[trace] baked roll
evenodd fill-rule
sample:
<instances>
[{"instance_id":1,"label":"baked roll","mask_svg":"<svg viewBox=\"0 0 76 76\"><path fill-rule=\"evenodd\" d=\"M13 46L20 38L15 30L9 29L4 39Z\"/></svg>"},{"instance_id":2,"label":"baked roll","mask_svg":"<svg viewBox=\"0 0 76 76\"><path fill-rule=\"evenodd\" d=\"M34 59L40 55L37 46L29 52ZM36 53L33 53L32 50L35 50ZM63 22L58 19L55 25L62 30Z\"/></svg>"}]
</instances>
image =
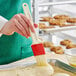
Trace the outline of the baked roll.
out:
<instances>
[{"instance_id":1,"label":"baked roll","mask_svg":"<svg viewBox=\"0 0 76 76\"><path fill-rule=\"evenodd\" d=\"M76 48L76 44L70 44L66 46L66 49Z\"/></svg>"},{"instance_id":2,"label":"baked roll","mask_svg":"<svg viewBox=\"0 0 76 76\"><path fill-rule=\"evenodd\" d=\"M50 50L56 53L57 54L64 54L64 51L62 47L60 46L55 46L50 49Z\"/></svg>"},{"instance_id":3,"label":"baked roll","mask_svg":"<svg viewBox=\"0 0 76 76\"><path fill-rule=\"evenodd\" d=\"M46 26L45 23L39 23L39 27L40 29L44 29L55 28L54 26Z\"/></svg>"},{"instance_id":4,"label":"baked roll","mask_svg":"<svg viewBox=\"0 0 76 76\"><path fill-rule=\"evenodd\" d=\"M63 26L63 23L64 25L66 21L65 20L57 19L52 19L54 20L50 20L49 23L50 25L59 26Z\"/></svg>"},{"instance_id":5,"label":"baked roll","mask_svg":"<svg viewBox=\"0 0 76 76\"><path fill-rule=\"evenodd\" d=\"M76 26L76 25L70 24L64 24L61 26L59 27L65 27Z\"/></svg>"},{"instance_id":6,"label":"baked roll","mask_svg":"<svg viewBox=\"0 0 76 76\"><path fill-rule=\"evenodd\" d=\"M67 19L67 22L72 23L76 23L76 18L71 18Z\"/></svg>"},{"instance_id":7,"label":"baked roll","mask_svg":"<svg viewBox=\"0 0 76 76\"><path fill-rule=\"evenodd\" d=\"M41 29L46 28L46 27L45 23L39 23L39 28Z\"/></svg>"},{"instance_id":8,"label":"baked roll","mask_svg":"<svg viewBox=\"0 0 76 76\"><path fill-rule=\"evenodd\" d=\"M54 44L51 42L43 42L43 46L46 47L50 48L53 47Z\"/></svg>"},{"instance_id":9,"label":"baked roll","mask_svg":"<svg viewBox=\"0 0 76 76\"><path fill-rule=\"evenodd\" d=\"M57 15L53 17L56 19L64 19L66 20L70 17L68 15Z\"/></svg>"},{"instance_id":10,"label":"baked roll","mask_svg":"<svg viewBox=\"0 0 76 76\"><path fill-rule=\"evenodd\" d=\"M72 43L72 41L70 40L64 40L60 42L61 45L66 46Z\"/></svg>"},{"instance_id":11,"label":"baked roll","mask_svg":"<svg viewBox=\"0 0 76 76\"><path fill-rule=\"evenodd\" d=\"M54 18L50 17L40 17L43 19L39 21L43 21L47 22L51 20L52 19Z\"/></svg>"}]
</instances>

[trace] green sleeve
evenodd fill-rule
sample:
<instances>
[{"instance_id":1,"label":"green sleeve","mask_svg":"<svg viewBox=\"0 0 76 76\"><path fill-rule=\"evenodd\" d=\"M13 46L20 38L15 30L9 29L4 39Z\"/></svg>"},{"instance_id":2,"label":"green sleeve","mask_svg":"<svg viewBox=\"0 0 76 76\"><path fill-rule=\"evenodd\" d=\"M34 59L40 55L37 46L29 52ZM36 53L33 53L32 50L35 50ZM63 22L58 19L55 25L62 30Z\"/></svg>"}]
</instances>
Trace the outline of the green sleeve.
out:
<instances>
[{"instance_id":1,"label":"green sleeve","mask_svg":"<svg viewBox=\"0 0 76 76\"><path fill-rule=\"evenodd\" d=\"M0 15L9 20L15 15L20 13L24 13L22 5L23 3L27 3L29 5L30 13L31 11L31 0L8 0L8 3L7 0L0 0ZM5 4L6 2L6 6Z\"/></svg>"}]
</instances>

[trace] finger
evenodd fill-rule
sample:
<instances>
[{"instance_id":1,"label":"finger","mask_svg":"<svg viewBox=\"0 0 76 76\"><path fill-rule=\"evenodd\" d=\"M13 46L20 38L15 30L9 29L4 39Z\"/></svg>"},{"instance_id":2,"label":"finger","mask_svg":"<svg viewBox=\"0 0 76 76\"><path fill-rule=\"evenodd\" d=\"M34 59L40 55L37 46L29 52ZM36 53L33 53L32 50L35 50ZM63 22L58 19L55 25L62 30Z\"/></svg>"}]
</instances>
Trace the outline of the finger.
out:
<instances>
[{"instance_id":1,"label":"finger","mask_svg":"<svg viewBox=\"0 0 76 76\"><path fill-rule=\"evenodd\" d=\"M7 35L11 35L15 32L8 33L8 31L6 30L1 30L1 33Z\"/></svg>"},{"instance_id":2,"label":"finger","mask_svg":"<svg viewBox=\"0 0 76 76\"><path fill-rule=\"evenodd\" d=\"M30 21L25 15L21 14L20 13L21 16L24 20L31 30L33 32L35 32L34 28L33 27L33 26Z\"/></svg>"},{"instance_id":3,"label":"finger","mask_svg":"<svg viewBox=\"0 0 76 76\"><path fill-rule=\"evenodd\" d=\"M35 26L33 27L38 28L38 25L36 24L33 25Z\"/></svg>"},{"instance_id":4,"label":"finger","mask_svg":"<svg viewBox=\"0 0 76 76\"><path fill-rule=\"evenodd\" d=\"M15 23L12 27L13 31L18 33L23 36L25 36L20 30L17 26L16 28L16 22L13 18L12 22Z\"/></svg>"},{"instance_id":5,"label":"finger","mask_svg":"<svg viewBox=\"0 0 76 76\"><path fill-rule=\"evenodd\" d=\"M2 28L0 31L2 34L8 35L12 35L14 33L12 28L11 25L12 25L11 21L8 21Z\"/></svg>"},{"instance_id":6,"label":"finger","mask_svg":"<svg viewBox=\"0 0 76 76\"><path fill-rule=\"evenodd\" d=\"M3 33L6 35L11 35L15 33L13 32L9 33Z\"/></svg>"},{"instance_id":7,"label":"finger","mask_svg":"<svg viewBox=\"0 0 76 76\"><path fill-rule=\"evenodd\" d=\"M28 38L28 36L26 32L20 23L15 19L14 18L15 22L15 28L16 26L15 31L20 34L26 36L24 37Z\"/></svg>"},{"instance_id":8,"label":"finger","mask_svg":"<svg viewBox=\"0 0 76 76\"><path fill-rule=\"evenodd\" d=\"M18 20L18 21L22 26L24 29L24 31L25 29L28 35L29 37L30 35L29 28L25 22L20 16L19 14L15 16L16 20Z\"/></svg>"},{"instance_id":9,"label":"finger","mask_svg":"<svg viewBox=\"0 0 76 76\"><path fill-rule=\"evenodd\" d=\"M25 36L16 26L15 31L16 32L20 34L20 35Z\"/></svg>"}]
</instances>

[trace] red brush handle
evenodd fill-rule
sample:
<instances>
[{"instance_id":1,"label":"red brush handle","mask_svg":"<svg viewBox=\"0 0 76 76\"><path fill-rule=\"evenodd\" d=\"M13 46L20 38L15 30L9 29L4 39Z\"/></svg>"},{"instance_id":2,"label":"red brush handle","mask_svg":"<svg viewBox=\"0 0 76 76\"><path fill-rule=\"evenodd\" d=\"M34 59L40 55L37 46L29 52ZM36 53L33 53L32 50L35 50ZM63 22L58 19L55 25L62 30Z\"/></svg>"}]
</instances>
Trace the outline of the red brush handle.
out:
<instances>
[{"instance_id":1,"label":"red brush handle","mask_svg":"<svg viewBox=\"0 0 76 76\"><path fill-rule=\"evenodd\" d=\"M45 54L45 51L42 43L38 44L35 44L31 46L34 54L34 56L43 55Z\"/></svg>"}]
</instances>

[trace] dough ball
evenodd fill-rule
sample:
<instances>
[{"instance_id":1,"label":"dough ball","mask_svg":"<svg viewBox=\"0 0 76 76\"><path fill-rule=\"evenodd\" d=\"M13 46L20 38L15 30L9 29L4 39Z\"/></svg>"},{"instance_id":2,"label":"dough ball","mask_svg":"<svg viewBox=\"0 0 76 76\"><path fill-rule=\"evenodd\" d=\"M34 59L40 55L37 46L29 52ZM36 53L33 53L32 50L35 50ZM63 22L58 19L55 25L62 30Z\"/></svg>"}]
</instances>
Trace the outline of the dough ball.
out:
<instances>
[{"instance_id":1,"label":"dough ball","mask_svg":"<svg viewBox=\"0 0 76 76\"><path fill-rule=\"evenodd\" d=\"M37 69L35 69L37 73L36 72L36 76L49 76L53 75L54 71L53 67L50 65L46 66L39 66L35 68Z\"/></svg>"},{"instance_id":2,"label":"dough ball","mask_svg":"<svg viewBox=\"0 0 76 76\"><path fill-rule=\"evenodd\" d=\"M16 70L7 70L5 71L0 71L0 76L17 76Z\"/></svg>"}]
</instances>

